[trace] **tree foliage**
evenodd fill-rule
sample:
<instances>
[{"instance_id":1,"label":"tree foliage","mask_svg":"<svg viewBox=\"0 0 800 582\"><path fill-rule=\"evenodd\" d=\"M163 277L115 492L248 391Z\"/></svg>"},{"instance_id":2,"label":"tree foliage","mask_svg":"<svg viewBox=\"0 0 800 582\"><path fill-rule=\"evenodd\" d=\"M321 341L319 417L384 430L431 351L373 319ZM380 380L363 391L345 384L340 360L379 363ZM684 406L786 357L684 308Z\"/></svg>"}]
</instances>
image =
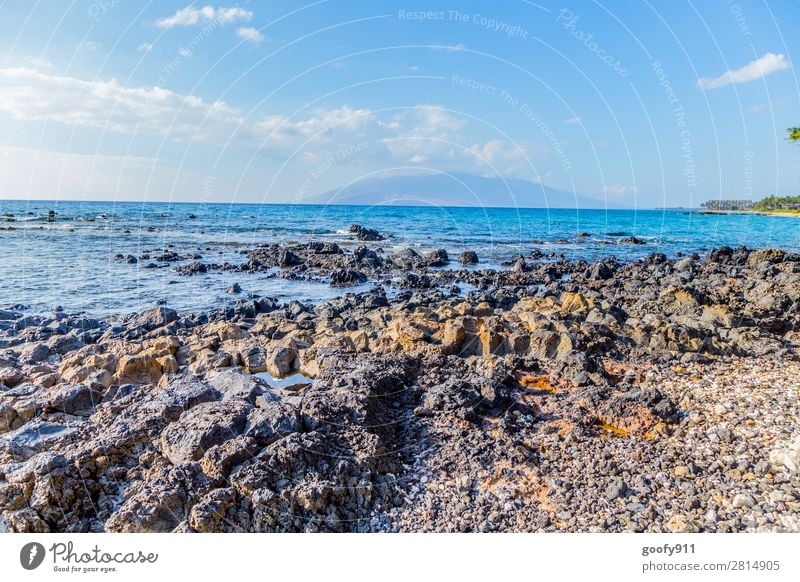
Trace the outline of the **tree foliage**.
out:
<instances>
[{"instance_id":1,"label":"tree foliage","mask_svg":"<svg viewBox=\"0 0 800 582\"><path fill-rule=\"evenodd\" d=\"M754 204L754 209L759 211L780 210L795 210L800 209L800 196L788 196L780 197L772 195L759 201Z\"/></svg>"},{"instance_id":2,"label":"tree foliage","mask_svg":"<svg viewBox=\"0 0 800 582\"><path fill-rule=\"evenodd\" d=\"M800 127L793 127L787 129L788 134L788 140L796 142L800 141Z\"/></svg>"}]
</instances>

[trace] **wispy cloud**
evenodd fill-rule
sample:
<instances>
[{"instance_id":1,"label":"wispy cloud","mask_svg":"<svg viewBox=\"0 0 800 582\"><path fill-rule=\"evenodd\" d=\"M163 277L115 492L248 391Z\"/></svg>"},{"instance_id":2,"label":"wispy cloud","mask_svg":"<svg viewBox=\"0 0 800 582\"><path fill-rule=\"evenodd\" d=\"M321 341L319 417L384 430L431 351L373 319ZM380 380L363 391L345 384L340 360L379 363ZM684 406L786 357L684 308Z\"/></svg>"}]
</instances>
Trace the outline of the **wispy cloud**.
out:
<instances>
[{"instance_id":1,"label":"wispy cloud","mask_svg":"<svg viewBox=\"0 0 800 582\"><path fill-rule=\"evenodd\" d=\"M461 43L454 45L433 45L428 48L435 50L441 50L447 52L461 52L466 50L466 46Z\"/></svg>"},{"instance_id":2,"label":"wispy cloud","mask_svg":"<svg viewBox=\"0 0 800 582\"><path fill-rule=\"evenodd\" d=\"M37 69L53 69L53 64L49 61L40 57L27 57L23 60L30 66Z\"/></svg>"},{"instance_id":3,"label":"wispy cloud","mask_svg":"<svg viewBox=\"0 0 800 582\"><path fill-rule=\"evenodd\" d=\"M179 94L159 87L127 87L113 79L109 81L95 80L88 81L70 77L53 75L27 68L0 68L0 110L22 121L52 121L92 128L106 129L131 134L137 133L157 135L168 135L176 139L195 137L202 141L224 139L238 128L243 116L223 102L208 102L196 96Z\"/></svg>"},{"instance_id":4,"label":"wispy cloud","mask_svg":"<svg viewBox=\"0 0 800 582\"><path fill-rule=\"evenodd\" d=\"M736 70L730 70L718 76L709 78L703 78L699 79L697 85L703 89L713 89L723 87L732 84L736 84L745 83L760 79L779 71L790 69L791 65L787 58L782 54L767 53L767 54Z\"/></svg>"},{"instance_id":5,"label":"wispy cloud","mask_svg":"<svg viewBox=\"0 0 800 582\"><path fill-rule=\"evenodd\" d=\"M286 151L302 147L319 147L321 143L335 144L368 138L362 132L372 126L375 119L373 112L368 109L355 109L345 106L333 109L318 109L303 117L278 115L269 116L254 124L253 131L263 142L264 147Z\"/></svg>"},{"instance_id":6,"label":"wispy cloud","mask_svg":"<svg viewBox=\"0 0 800 582\"><path fill-rule=\"evenodd\" d=\"M757 104L747 107L747 112L755 113L767 110L771 108L771 104L767 103L760 103L762 104Z\"/></svg>"},{"instance_id":7,"label":"wispy cloud","mask_svg":"<svg viewBox=\"0 0 800 582\"><path fill-rule=\"evenodd\" d=\"M516 144L500 139L477 141L467 133L467 121L438 105L422 104L390 116L364 108L355 109L347 106L331 109L317 109L304 116L270 116L256 123L252 131L259 139L261 148L279 155L295 154L301 151L304 160L313 163L335 158L342 149L357 144L369 144L359 155L379 164L400 164L453 170L480 171L486 174L497 174L527 176L531 173L529 160L543 152L543 148L532 143Z\"/></svg>"},{"instance_id":8,"label":"wispy cloud","mask_svg":"<svg viewBox=\"0 0 800 582\"><path fill-rule=\"evenodd\" d=\"M580 118L576 116L566 119L563 123L571 125L573 124L577 124L581 123L581 118Z\"/></svg>"},{"instance_id":9,"label":"wispy cloud","mask_svg":"<svg viewBox=\"0 0 800 582\"><path fill-rule=\"evenodd\" d=\"M153 48L153 44L149 43L142 43L144 44L140 44L137 48L137 52L141 52L146 53L150 52Z\"/></svg>"},{"instance_id":10,"label":"wispy cloud","mask_svg":"<svg viewBox=\"0 0 800 582\"><path fill-rule=\"evenodd\" d=\"M523 176L530 173L529 159L547 150L534 144L515 144L503 139L478 140L472 135L466 118L437 105L421 104L397 113L385 113L345 105L289 115L280 114L253 118L241 110L221 101L209 102L198 96L181 94L158 87L124 86L116 80L88 80L56 75L28 68L0 68L0 110L21 121L57 123L97 130L109 130L135 136L160 136L178 142L190 140L220 145L236 144L256 149L284 159L293 157L311 163L336 157L341 150L357 144L366 144L358 156L376 163L424 164L429 167Z\"/></svg>"},{"instance_id":11,"label":"wispy cloud","mask_svg":"<svg viewBox=\"0 0 800 582\"><path fill-rule=\"evenodd\" d=\"M221 24L228 24L238 22L248 22L252 19L253 13L247 10L237 7L221 7L215 8L211 6L205 6L200 8L190 5L178 11L172 16L156 21L156 26L166 29L183 26L182 27L195 26L206 23L217 22Z\"/></svg>"},{"instance_id":12,"label":"wispy cloud","mask_svg":"<svg viewBox=\"0 0 800 582\"><path fill-rule=\"evenodd\" d=\"M528 176L531 170L530 165L532 160L546 151L543 147L527 142L513 144L503 139L494 139L482 144L473 144L468 149L469 153L473 156L476 166L485 168L484 173L490 175L519 176Z\"/></svg>"},{"instance_id":13,"label":"wispy cloud","mask_svg":"<svg viewBox=\"0 0 800 582\"><path fill-rule=\"evenodd\" d=\"M256 45L260 44L264 40L264 36L256 28L248 27L241 27L237 29L236 33L239 38L250 42Z\"/></svg>"},{"instance_id":14,"label":"wispy cloud","mask_svg":"<svg viewBox=\"0 0 800 582\"><path fill-rule=\"evenodd\" d=\"M606 186L604 192L607 196L613 198L620 198L624 197L629 194L634 194L638 192L638 188L634 186L618 184L614 185Z\"/></svg>"}]
</instances>

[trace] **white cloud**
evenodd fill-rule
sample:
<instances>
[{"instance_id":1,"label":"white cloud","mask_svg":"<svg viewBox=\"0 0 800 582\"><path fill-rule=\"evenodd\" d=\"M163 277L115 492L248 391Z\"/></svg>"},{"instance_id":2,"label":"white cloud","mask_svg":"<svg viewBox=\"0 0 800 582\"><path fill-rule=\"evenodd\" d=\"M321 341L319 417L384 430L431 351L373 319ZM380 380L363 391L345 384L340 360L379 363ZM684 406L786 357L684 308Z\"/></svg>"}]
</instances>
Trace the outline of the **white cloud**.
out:
<instances>
[{"instance_id":1,"label":"white cloud","mask_svg":"<svg viewBox=\"0 0 800 582\"><path fill-rule=\"evenodd\" d=\"M431 137L438 137L444 139L450 139L454 133L460 130L466 125L466 121L449 113L446 109L440 106L424 104L415 106L405 113L400 116L397 122L401 124L411 122L413 123L411 131L416 136L421 135Z\"/></svg>"},{"instance_id":2,"label":"white cloud","mask_svg":"<svg viewBox=\"0 0 800 582\"><path fill-rule=\"evenodd\" d=\"M93 128L108 129L124 133L139 133L155 135L168 135L176 139L195 137L201 141L223 140L240 127L242 115L223 102L208 102L196 96L179 94L157 87L126 87L113 79L109 81L87 81L69 77L52 75L26 68L0 68L0 110L19 120L34 121L52 121Z\"/></svg>"},{"instance_id":3,"label":"white cloud","mask_svg":"<svg viewBox=\"0 0 800 582\"><path fill-rule=\"evenodd\" d=\"M791 68L791 64L783 54L779 54L767 53L767 54L736 70L730 70L716 77L708 78L702 78L697 82L698 87L705 89L713 89L723 87L732 84L738 84L752 81L763 78L773 73Z\"/></svg>"},{"instance_id":4,"label":"white cloud","mask_svg":"<svg viewBox=\"0 0 800 582\"><path fill-rule=\"evenodd\" d=\"M184 58L188 58L192 56L192 54L193 54L191 50L185 47L183 47L178 50L178 54L182 57Z\"/></svg>"},{"instance_id":5,"label":"white cloud","mask_svg":"<svg viewBox=\"0 0 800 582\"><path fill-rule=\"evenodd\" d=\"M304 161L313 162L336 156L338 151L353 145L365 143L367 147L359 151L359 157L380 164L397 163L439 168L473 171L477 168L486 174L531 175L529 159L541 153L541 148L530 144L515 145L499 138L480 143L461 134L467 124L465 120L436 105L422 104L388 117L368 109L356 109L346 106L334 109L318 109L305 116L288 117L281 115L270 116L256 123L253 132L261 139L262 148L280 155L290 155L295 151Z\"/></svg>"},{"instance_id":6,"label":"white cloud","mask_svg":"<svg viewBox=\"0 0 800 582\"><path fill-rule=\"evenodd\" d=\"M473 144L468 151L474 158L475 163L483 166L488 173L510 176L527 175L530 171L531 160L544 150L529 143L523 143L513 144L503 139L494 139L482 144Z\"/></svg>"},{"instance_id":7,"label":"white cloud","mask_svg":"<svg viewBox=\"0 0 800 582\"><path fill-rule=\"evenodd\" d=\"M27 57L23 60L30 66L37 69L53 69L53 64L49 61L39 57Z\"/></svg>"},{"instance_id":8,"label":"white cloud","mask_svg":"<svg viewBox=\"0 0 800 582\"><path fill-rule=\"evenodd\" d=\"M439 47L432 47L438 49L442 49L448 52L461 52L465 50L466 46L461 43L458 44Z\"/></svg>"},{"instance_id":9,"label":"white cloud","mask_svg":"<svg viewBox=\"0 0 800 582\"><path fill-rule=\"evenodd\" d=\"M374 113L367 109L354 109L347 106L334 109L317 109L309 116L297 119L282 115L269 116L254 124L252 132L264 149L290 154L298 148L302 148L307 159L315 159L332 154L344 143L349 144L360 141L371 141L375 135L369 135L376 125Z\"/></svg>"},{"instance_id":10,"label":"white cloud","mask_svg":"<svg viewBox=\"0 0 800 582\"><path fill-rule=\"evenodd\" d=\"M393 160L418 165L456 170L473 171L478 170L487 175L531 176L530 160L542 153L542 148L530 143L514 144L504 139L492 139L480 143L462 133L468 122L439 106L426 104L416 106L386 122L379 122L379 126L387 132L382 141Z\"/></svg>"},{"instance_id":11,"label":"white cloud","mask_svg":"<svg viewBox=\"0 0 800 582\"><path fill-rule=\"evenodd\" d=\"M92 52L96 52L104 46L102 44L97 42L91 41L86 41L82 43L83 48Z\"/></svg>"},{"instance_id":12,"label":"white cloud","mask_svg":"<svg viewBox=\"0 0 800 582\"><path fill-rule=\"evenodd\" d=\"M150 52L153 48L153 44L149 43L142 43L144 44L140 44L137 48L137 52L142 52L146 53Z\"/></svg>"},{"instance_id":13,"label":"white cloud","mask_svg":"<svg viewBox=\"0 0 800 582\"><path fill-rule=\"evenodd\" d=\"M625 185L619 184L614 184L616 185L607 186L604 192L608 197L615 198L621 198L629 194L634 194L638 192L638 188L634 186Z\"/></svg>"},{"instance_id":14,"label":"white cloud","mask_svg":"<svg viewBox=\"0 0 800 582\"><path fill-rule=\"evenodd\" d=\"M228 24L236 22L248 22L252 19L253 13L247 10L237 7L222 7L216 8L209 6L198 8L190 5L176 12L173 16L161 19L156 22L156 26L166 29L181 26L195 26L201 24L215 22L221 24Z\"/></svg>"},{"instance_id":15,"label":"white cloud","mask_svg":"<svg viewBox=\"0 0 800 582\"><path fill-rule=\"evenodd\" d=\"M460 139L458 133L464 126L466 122L462 119L454 116L439 106L425 104L416 106L395 116L387 122L380 121L379 125L385 132L383 137L379 138L394 158L414 164L427 163L432 159L454 159L459 157L458 146Z\"/></svg>"},{"instance_id":16,"label":"white cloud","mask_svg":"<svg viewBox=\"0 0 800 582\"><path fill-rule=\"evenodd\" d=\"M261 150L283 158L296 155L297 159L312 163L334 156L344 149L358 147L358 160L376 163L426 164L430 167L512 175L531 174L528 158L540 153L543 148L530 144L515 145L501 138L480 141L467 134L467 120L437 105L424 104L396 113L379 113L366 108L355 108L346 105L330 109L319 109L296 115L271 115L249 121L246 113L223 102L210 102L193 95L183 95L158 87L127 87L114 80L86 80L50 74L28 68L0 68L0 111L22 121L60 123L86 128L119 132L129 135L160 136L177 141L191 140L222 145L235 144Z\"/></svg>"},{"instance_id":17,"label":"white cloud","mask_svg":"<svg viewBox=\"0 0 800 582\"><path fill-rule=\"evenodd\" d=\"M264 39L264 37L256 28L248 27L241 27L237 29L236 33L239 38L253 43L257 45L261 43Z\"/></svg>"},{"instance_id":18,"label":"white cloud","mask_svg":"<svg viewBox=\"0 0 800 582\"><path fill-rule=\"evenodd\" d=\"M569 125L581 123L582 119L576 116L574 116L565 120L564 123Z\"/></svg>"}]
</instances>

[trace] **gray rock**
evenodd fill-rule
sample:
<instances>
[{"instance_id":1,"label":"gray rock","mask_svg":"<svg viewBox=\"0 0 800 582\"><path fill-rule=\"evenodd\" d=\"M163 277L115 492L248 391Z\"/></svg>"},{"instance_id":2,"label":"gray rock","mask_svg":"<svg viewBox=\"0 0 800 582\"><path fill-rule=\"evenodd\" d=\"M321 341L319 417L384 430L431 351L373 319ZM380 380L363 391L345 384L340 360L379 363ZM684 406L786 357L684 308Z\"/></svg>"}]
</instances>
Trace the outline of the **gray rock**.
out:
<instances>
[{"instance_id":1,"label":"gray rock","mask_svg":"<svg viewBox=\"0 0 800 582\"><path fill-rule=\"evenodd\" d=\"M399 252L389 256L389 261L395 266L400 269L409 270L407 269L412 269L422 266L424 263L424 259L414 250L410 248L406 248Z\"/></svg>"},{"instance_id":2,"label":"gray rock","mask_svg":"<svg viewBox=\"0 0 800 582\"><path fill-rule=\"evenodd\" d=\"M385 237L376 230L364 227L364 226L356 224L352 224L349 229L349 232L355 234L357 239L361 241L378 241L385 240Z\"/></svg>"},{"instance_id":3,"label":"gray rock","mask_svg":"<svg viewBox=\"0 0 800 582\"><path fill-rule=\"evenodd\" d=\"M587 275L589 279L596 280L605 280L609 279L614 276L614 271L606 264L603 262L598 262L591 266L589 270Z\"/></svg>"},{"instance_id":4,"label":"gray rock","mask_svg":"<svg viewBox=\"0 0 800 582\"><path fill-rule=\"evenodd\" d=\"M627 494L628 488L624 481L620 479L616 479L610 483L606 489L606 498L610 501L612 501L619 498L623 498Z\"/></svg>"},{"instance_id":5,"label":"gray rock","mask_svg":"<svg viewBox=\"0 0 800 582\"><path fill-rule=\"evenodd\" d=\"M271 350L266 360L266 371L274 377L282 377L287 375L295 370L295 364L297 360L297 353L293 348L287 347L278 347Z\"/></svg>"},{"instance_id":6,"label":"gray rock","mask_svg":"<svg viewBox=\"0 0 800 582\"><path fill-rule=\"evenodd\" d=\"M165 417L171 419L177 419L183 411L188 410L200 404L217 400L221 398L221 393L202 380L193 376L186 375L180 376L164 375L160 381L157 390L152 392L152 397L143 405L154 410L162 411Z\"/></svg>"},{"instance_id":7,"label":"gray rock","mask_svg":"<svg viewBox=\"0 0 800 582\"><path fill-rule=\"evenodd\" d=\"M89 386L82 384L58 384L37 395L37 399L40 403L42 409L46 411L59 412L72 415L89 415L101 400L102 394L95 386Z\"/></svg>"},{"instance_id":8,"label":"gray rock","mask_svg":"<svg viewBox=\"0 0 800 582\"><path fill-rule=\"evenodd\" d=\"M66 442L70 442L77 433L77 429L59 424L45 421L31 421L19 428L0 437L0 451L6 447L16 458L27 459L37 453L55 448Z\"/></svg>"},{"instance_id":9,"label":"gray rock","mask_svg":"<svg viewBox=\"0 0 800 582\"><path fill-rule=\"evenodd\" d=\"M458 259L461 264L468 265L473 265L478 264L479 258L476 252L472 251L465 251L460 254Z\"/></svg>"},{"instance_id":10,"label":"gray rock","mask_svg":"<svg viewBox=\"0 0 800 582\"><path fill-rule=\"evenodd\" d=\"M109 517L105 524L105 531L129 533L146 532L171 532L186 518L195 500L209 492L212 487L211 481L202 471L197 462L167 467L160 471L155 477L143 482L137 482L127 493L126 501Z\"/></svg>"},{"instance_id":11,"label":"gray rock","mask_svg":"<svg viewBox=\"0 0 800 582\"><path fill-rule=\"evenodd\" d=\"M230 368L222 368L224 369L211 370L205 377L206 382L221 393L223 400L244 400L254 405L257 398L269 389L268 385L262 380L254 375L243 372L238 369Z\"/></svg>"},{"instance_id":12,"label":"gray rock","mask_svg":"<svg viewBox=\"0 0 800 582\"><path fill-rule=\"evenodd\" d=\"M50 338L45 344L51 354L63 355L81 348L85 345L83 341L73 333L56 336Z\"/></svg>"},{"instance_id":13,"label":"gray rock","mask_svg":"<svg viewBox=\"0 0 800 582\"><path fill-rule=\"evenodd\" d=\"M350 269L342 268L336 270L331 274L329 282L331 286L348 286L363 283L367 280L367 276L361 272Z\"/></svg>"},{"instance_id":14,"label":"gray rock","mask_svg":"<svg viewBox=\"0 0 800 582\"><path fill-rule=\"evenodd\" d=\"M143 312L134 318L130 325L137 327L141 327L150 331L168 324L177 320L178 316L176 311L165 307L157 307Z\"/></svg>"},{"instance_id":15,"label":"gray rock","mask_svg":"<svg viewBox=\"0 0 800 582\"><path fill-rule=\"evenodd\" d=\"M268 403L266 406L255 408L250 411L247 418L247 424L244 432L245 436L252 437L261 446L266 446L288 435L300 430L299 416L296 407L287 404L275 403Z\"/></svg>"},{"instance_id":16,"label":"gray rock","mask_svg":"<svg viewBox=\"0 0 800 582\"><path fill-rule=\"evenodd\" d=\"M217 445L240 434L244 428L250 405L242 401L227 401L202 403L183 413L177 421L168 425L161 435L160 443L162 452L174 465L186 462L199 460L210 447Z\"/></svg>"},{"instance_id":17,"label":"gray rock","mask_svg":"<svg viewBox=\"0 0 800 582\"><path fill-rule=\"evenodd\" d=\"M201 461L201 466L205 474L214 479L226 479L234 467L254 457L260 449L255 439L240 435L212 447L205 453Z\"/></svg>"},{"instance_id":18,"label":"gray rock","mask_svg":"<svg viewBox=\"0 0 800 582\"><path fill-rule=\"evenodd\" d=\"M449 258L448 254L445 249L437 249L428 254L426 258L426 262L427 266L438 267L446 266L449 262Z\"/></svg>"},{"instance_id":19,"label":"gray rock","mask_svg":"<svg viewBox=\"0 0 800 582\"><path fill-rule=\"evenodd\" d=\"M19 383L24 378L23 373L19 369L12 367L0 368L0 388L4 387L12 387Z\"/></svg>"},{"instance_id":20,"label":"gray rock","mask_svg":"<svg viewBox=\"0 0 800 582\"><path fill-rule=\"evenodd\" d=\"M51 355L51 349L46 345L38 342L25 345L20 351L20 360L27 364L35 364L43 362Z\"/></svg>"}]
</instances>

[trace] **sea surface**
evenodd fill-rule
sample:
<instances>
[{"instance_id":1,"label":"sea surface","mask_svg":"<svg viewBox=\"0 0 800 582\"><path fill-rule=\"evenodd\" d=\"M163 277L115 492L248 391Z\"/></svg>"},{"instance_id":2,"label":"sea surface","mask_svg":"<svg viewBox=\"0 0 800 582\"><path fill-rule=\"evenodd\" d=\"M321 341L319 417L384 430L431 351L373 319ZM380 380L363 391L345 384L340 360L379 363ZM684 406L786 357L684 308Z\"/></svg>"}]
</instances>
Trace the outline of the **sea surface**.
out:
<instances>
[{"instance_id":1,"label":"sea surface","mask_svg":"<svg viewBox=\"0 0 800 582\"><path fill-rule=\"evenodd\" d=\"M146 269L147 259L131 265L114 260L115 255L155 254L168 247L180 254L196 254L205 263L245 262L244 249L254 244L334 241L349 249L358 244L346 230L354 222L393 236L387 241L368 244L389 251L412 247L421 252L443 247L453 256L465 250L475 250L481 258L481 267L499 267L500 262L536 249L590 261L612 256L631 261L651 253L704 253L717 246L777 247L800 252L800 219L791 217L732 214L709 215L680 210L592 210L365 206L344 206L25 201L0 200L0 308L21 304L32 312L46 312L59 305L69 312L83 312L102 317L129 313L153 307L159 300L180 311L204 311L241 299L224 291L236 281L245 292L284 299L322 301L344 292L322 283L286 281L270 273L246 274L228 271L181 277L172 270L179 262L164 268ZM615 244L619 239L632 235L647 242L643 245ZM48 222L48 211L55 211L55 222Z\"/></svg>"}]
</instances>

